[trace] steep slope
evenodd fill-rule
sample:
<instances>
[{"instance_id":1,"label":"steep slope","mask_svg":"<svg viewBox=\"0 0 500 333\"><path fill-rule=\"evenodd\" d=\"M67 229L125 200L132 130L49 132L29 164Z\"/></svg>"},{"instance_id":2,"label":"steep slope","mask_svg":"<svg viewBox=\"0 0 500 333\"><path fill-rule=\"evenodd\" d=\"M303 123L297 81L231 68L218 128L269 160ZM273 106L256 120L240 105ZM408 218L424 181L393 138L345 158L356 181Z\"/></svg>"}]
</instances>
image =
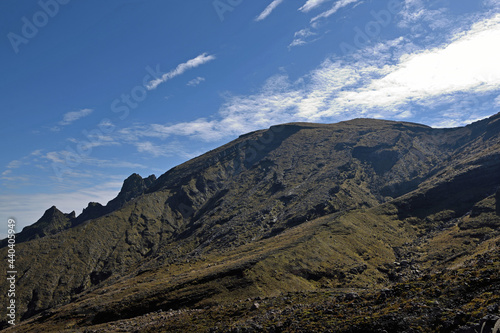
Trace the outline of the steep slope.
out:
<instances>
[{"instance_id":1,"label":"steep slope","mask_svg":"<svg viewBox=\"0 0 500 333\"><path fill-rule=\"evenodd\" d=\"M380 288L394 282L417 278L423 269L457 264L464 258L475 253L482 243L498 236L498 194L500 167L499 115L463 128L437 130L417 124L361 119L330 125L308 124L288 124L248 134L228 144L173 169L141 189L142 195L125 195L120 208L56 234L19 245L19 312L25 319L46 311L26 324L26 329L33 329L33 324L56 328L97 324L136 316L161 309L201 306L258 296L271 296L287 291L310 291L327 288ZM401 260L414 263L398 270L392 263ZM459 253L451 253L455 249L449 244L458 244Z\"/></svg>"}]
</instances>

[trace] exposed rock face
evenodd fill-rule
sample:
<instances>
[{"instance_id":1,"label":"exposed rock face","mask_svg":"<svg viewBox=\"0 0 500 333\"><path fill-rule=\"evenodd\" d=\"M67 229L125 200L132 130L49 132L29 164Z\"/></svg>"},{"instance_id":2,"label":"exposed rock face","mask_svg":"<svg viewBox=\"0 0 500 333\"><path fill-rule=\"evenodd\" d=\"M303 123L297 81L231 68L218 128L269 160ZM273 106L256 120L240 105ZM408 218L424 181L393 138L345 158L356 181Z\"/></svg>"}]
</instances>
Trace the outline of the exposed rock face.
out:
<instances>
[{"instance_id":1,"label":"exposed rock face","mask_svg":"<svg viewBox=\"0 0 500 333\"><path fill-rule=\"evenodd\" d=\"M123 206L127 202L139 196L145 192L156 180L156 176L152 175L144 179L139 175L134 173L125 180L121 190L116 198L110 201L106 206L109 211L115 210Z\"/></svg>"},{"instance_id":2,"label":"exposed rock face","mask_svg":"<svg viewBox=\"0 0 500 333\"><path fill-rule=\"evenodd\" d=\"M387 288L396 283L406 283L461 264L500 239L499 197L500 161L499 114L463 128L433 129L419 124L361 119L329 125L297 123L278 126L244 135L232 142L172 169L158 178L132 175L125 181L119 195L105 206L92 202L78 218L53 211L47 218L52 231L50 239L43 237L18 245L19 270L23 272L19 281L20 313L24 319L36 318L48 326L83 315L76 325L84 327L147 314L160 309L185 309L255 297L269 297L284 292ZM35 317L46 310L47 317ZM359 301L361 295L345 302Z\"/></svg>"},{"instance_id":3,"label":"exposed rock face","mask_svg":"<svg viewBox=\"0 0 500 333\"><path fill-rule=\"evenodd\" d=\"M99 203L94 202L90 202L88 205L78 217L75 222L73 226L75 226L85 221L91 220L100 217L104 215L109 211L106 206L104 206Z\"/></svg>"}]
</instances>

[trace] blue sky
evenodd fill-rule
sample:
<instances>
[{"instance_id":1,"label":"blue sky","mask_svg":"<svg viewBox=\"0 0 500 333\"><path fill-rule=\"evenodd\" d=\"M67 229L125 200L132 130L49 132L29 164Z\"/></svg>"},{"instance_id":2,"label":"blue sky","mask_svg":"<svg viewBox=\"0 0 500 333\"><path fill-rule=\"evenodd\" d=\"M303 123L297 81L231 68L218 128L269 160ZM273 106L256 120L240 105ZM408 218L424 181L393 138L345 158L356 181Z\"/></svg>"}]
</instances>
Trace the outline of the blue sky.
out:
<instances>
[{"instance_id":1,"label":"blue sky","mask_svg":"<svg viewBox=\"0 0 500 333\"><path fill-rule=\"evenodd\" d=\"M124 179L132 173L160 175L176 165L229 141L244 133L276 124L295 121L329 123L360 117L380 118L423 123L435 127L461 126L497 113L500 105L500 1L496 0L251 0L127 0L88 1L54 0L26 1L5 0L0 3L0 107L2 114L0 169L0 233L5 233L9 216L18 219L18 229L33 223L53 204L66 213L74 210L79 214L89 201L106 202L116 196Z\"/></svg>"}]
</instances>

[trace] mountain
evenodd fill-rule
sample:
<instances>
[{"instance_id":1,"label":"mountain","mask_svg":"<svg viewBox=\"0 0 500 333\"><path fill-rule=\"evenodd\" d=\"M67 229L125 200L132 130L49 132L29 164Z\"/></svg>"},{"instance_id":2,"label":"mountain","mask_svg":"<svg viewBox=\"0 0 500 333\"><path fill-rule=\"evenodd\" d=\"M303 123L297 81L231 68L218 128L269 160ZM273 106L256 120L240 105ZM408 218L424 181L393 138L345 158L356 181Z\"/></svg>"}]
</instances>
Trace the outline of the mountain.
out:
<instances>
[{"instance_id":1,"label":"mountain","mask_svg":"<svg viewBox=\"0 0 500 333\"><path fill-rule=\"evenodd\" d=\"M86 221L100 217L120 208L127 202L136 197L144 193L152 183L156 180L156 176L152 175L145 179L137 174L133 174L125 180L121 190L116 198L110 201L106 206L93 202L89 203L88 205L78 217L74 211L69 214L64 214L54 206L47 210L41 218L34 224L24 228L21 232L16 235L16 242L17 244L55 234L78 225ZM0 248L8 246L7 239L0 241Z\"/></svg>"},{"instance_id":2,"label":"mountain","mask_svg":"<svg viewBox=\"0 0 500 333\"><path fill-rule=\"evenodd\" d=\"M126 180L120 194L106 205L92 204L78 217L63 214L53 207L34 225L23 230L25 242L16 245L18 273L17 289L18 315L22 320L15 332L86 331L194 331L198 332L257 331L340 331L344 332L389 331L407 332L472 330L477 324L493 328L500 303L499 289L500 201L500 113L462 128L436 129L413 123L360 119L334 124L290 123L246 134L227 144L170 170L158 178L133 175Z\"/></svg>"},{"instance_id":3,"label":"mountain","mask_svg":"<svg viewBox=\"0 0 500 333\"><path fill-rule=\"evenodd\" d=\"M64 214L54 206L45 211L44 215L34 224L23 229L23 231L16 236L16 242L19 243L42 237L49 235L55 234L72 226L72 221L74 221L76 217L75 212L68 214ZM7 239L5 239L0 242L1 247L7 246Z\"/></svg>"}]
</instances>

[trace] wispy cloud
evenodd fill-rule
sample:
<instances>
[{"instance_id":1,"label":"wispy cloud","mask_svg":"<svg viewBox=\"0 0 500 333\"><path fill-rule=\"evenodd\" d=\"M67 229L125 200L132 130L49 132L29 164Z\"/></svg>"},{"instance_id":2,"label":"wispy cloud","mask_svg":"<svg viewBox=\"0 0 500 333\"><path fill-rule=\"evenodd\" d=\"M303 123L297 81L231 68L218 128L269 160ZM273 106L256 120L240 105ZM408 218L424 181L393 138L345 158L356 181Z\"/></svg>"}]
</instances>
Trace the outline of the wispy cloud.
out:
<instances>
[{"instance_id":1,"label":"wispy cloud","mask_svg":"<svg viewBox=\"0 0 500 333\"><path fill-rule=\"evenodd\" d=\"M499 10L500 8L500 2L497 0L483 0L483 4L487 7L489 7L493 9L494 10Z\"/></svg>"},{"instance_id":2,"label":"wispy cloud","mask_svg":"<svg viewBox=\"0 0 500 333\"><path fill-rule=\"evenodd\" d=\"M156 89L159 85L177 76L181 75L187 71L194 68L216 59L215 55L208 55L207 53L203 53L192 59L191 59L184 63L179 64L175 69L169 72L162 75L161 78L154 79L147 84L147 89L150 90Z\"/></svg>"},{"instance_id":3,"label":"wispy cloud","mask_svg":"<svg viewBox=\"0 0 500 333\"><path fill-rule=\"evenodd\" d=\"M23 163L21 160L14 160L10 162L9 162L7 166L8 169L15 169L20 167Z\"/></svg>"},{"instance_id":4,"label":"wispy cloud","mask_svg":"<svg viewBox=\"0 0 500 333\"><path fill-rule=\"evenodd\" d=\"M147 169L148 167L144 165L138 163L134 163L126 161L101 159L83 156L79 156L80 160L80 164L87 166L106 168L138 168ZM42 156L42 159L48 162L53 163L65 165L67 160L73 156L72 152L64 150L60 151L55 151L49 152Z\"/></svg>"},{"instance_id":5,"label":"wispy cloud","mask_svg":"<svg viewBox=\"0 0 500 333\"><path fill-rule=\"evenodd\" d=\"M65 157L66 156L58 152L48 152L42 157L52 163L64 163Z\"/></svg>"},{"instance_id":6,"label":"wispy cloud","mask_svg":"<svg viewBox=\"0 0 500 333\"><path fill-rule=\"evenodd\" d=\"M257 21L261 21L267 18L277 6L281 4L284 0L273 0L265 9L264 11L257 16L255 20Z\"/></svg>"},{"instance_id":7,"label":"wispy cloud","mask_svg":"<svg viewBox=\"0 0 500 333\"><path fill-rule=\"evenodd\" d=\"M334 14L339 10L342 8L347 6L353 3L357 3L361 1L362 0L338 0L332 8L314 17L310 22L314 22L322 18L326 18L329 17Z\"/></svg>"},{"instance_id":8,"label":"wispy cloud","mask_svg":"<svg viewBox=\"0 0 500 333\"><path fill-rule=\"evenodd\" d=\"M10 161L6 166L6 170L2 172L0 179L10 181L23 180L23 181L28 179L23 176L11 176L14 170L18 169L26 165L30 164L33 159L37 160L38 158L42 156L42 150L35 150L29 154L19 159Z\"/></svg>"},{"instance_id":9,"label":"wispy cloud","mask_svg":"<svg viewBox=\"0 0 500 333\"><path fill-rule=\"evenodd\" d=\"M166 154L165 146L155 147L150 141L142 142L142 138L166 139L172 136L176 136L195 137L202 138L206 141L212 141L220 139L221 135L215 132L215 127L219 123L215 120L211 121L203 118L190 122L184 122L171 125L156 124L136 126L124 129L120 131L120 134L128 137L134 143L140 152L148 152L156 156L161 156Z\"/></svg>"},{"instance_id":10,"label":"wispy cloud","mask_svg":"<svg viewBox=\"0 0 500 333\"><path fill-rule=\"evenodd\" d=\"M292 41L289 45L289 48L305 45L317 40L322 37L317 35L323 35L326 33L321 31L318 27L320 26L319 21L321 19L330 17L342 8L354 3L360 4L363 0L339 0L328 10L323 12L318 15L314 16L310 21L310 26L295 32L294 37ZM312 10L315 9L329 0L308 0L303 6L298 9L304 13L307 13Z\"/></svg>"},{"instance_id":11,"label":"wispy cloud","mask_svg":"<svg viewBox=\"0 0 500 333\"><path fill-rule=\"evenodd\" d=\"M64 114L63 119L63 120L58 123L61 126L66 126L71 124L76 121L89 115L94 111L91 109L86 108L78 111L74 111Z\"/></svg>"},{"instance_id":12,"label":"wispy cloud","mask_svg":"<svg viewBox=\"0 0 500 333\"><path fill-rule=\"evenodd\" d=\"M191 87L197 86L206 80L205 79L204 77L198 77L196 78L195 78L191 80L186 84L189 86L193 86Z\"/></svg>"},{"instance_id":13,"label":"wispy cloud","mask_svg":"<svg viewBox=\"0 0 500 333\"><path fill-rule=\"evenodd\" d=\"M298 9L303 12L308 12L318 7L329 0L308 0L303 6Z\"/></svg>"},{"instance_id":14,"label":"wispy cloud","mask_svg":"<svg viewBox=\"0 0 500 333\"><path fill-rule=\"evenodd\" d=\"M409 28L414 35L426 35L426 31L449 27L453 25L453 23L447 15L448 9L445 7L439 7L439 2L435 2L435 8L429 8L427 3L426 3L421 0L404 0L403 8L399 15L400 19L397 25L403 28Z\"/></svg>"},{"instance_id":15,"label":"wispy cloud","mask_svg":"<svg viewBox=\"0 0 500 333\"><path fill-rule=\"evenodd\" d=\"M284 73L269 78L256 94L236 96L227 94L217 116L209 119L202 118L189 122L165 125L156 124L128 130L139 138L144 137L163 140L172 136L194 138L207 141L214 141L278 123L293 121L336 121L359 117L379 117L408 120L420 113L420 118L438 105L445 110L427 117L428 124L438 126L449 124L461 125L485 116L494 105L493 99L485 105L481 100L481 96L500 93L500 68L497 63L500 53L500 48L495 41L500 40L500 14L475 23L470 29L449 36L449 42L436 47L418 50L411 40L399 38L361 50L348 61L336 56L328 58L317 68L298 80L292 81ZM142 146L142 151L152 150L155 146ZM460 99L470 101L459 104Z\"/></svg>"},{"instance_id":16,"label":"wispy cloud","mask_svg":"<svg viewBox=\"0 0 500 333\"><path fill-rule=\"evenodd\" d=\"M290 43L289 47L293 47L307 44L315 40L317 40L317 33L312 31L309 27L304 29L300 30L295 33L293 41Z\"/></svg>"},{"instance_id":17,"label":"wispy cloud","mask_svg":"<svg viewBox=\"0 0 500 333\"><path fill-rule=\"evenodd\" d=\"M206 151L202 150L194 151L189 151L189 148L184 146L183 144L177 141L165 143L154 143L150 141L139 141L134 144L136 147L138 152L153 156L154 157L169 157L174 156L181 157L186 159L190 159L200 155Z\"/></svg>"},{"instance_id":18,"label":"wispy cloud","mask_svg":"<svg viewBox=\"0 0 500 333\"><path fill-rule=\"evenodd\" d=\"M67 141L71 142L77 146L80 145L85 149L89 150L97 147L106 146L118 146L122 143L111 135L105 135L101 133L97 132L98 133L87 133L86 136L88 140L82 140L74 138L68 138Z\"/></svg>"}]
</instances>

